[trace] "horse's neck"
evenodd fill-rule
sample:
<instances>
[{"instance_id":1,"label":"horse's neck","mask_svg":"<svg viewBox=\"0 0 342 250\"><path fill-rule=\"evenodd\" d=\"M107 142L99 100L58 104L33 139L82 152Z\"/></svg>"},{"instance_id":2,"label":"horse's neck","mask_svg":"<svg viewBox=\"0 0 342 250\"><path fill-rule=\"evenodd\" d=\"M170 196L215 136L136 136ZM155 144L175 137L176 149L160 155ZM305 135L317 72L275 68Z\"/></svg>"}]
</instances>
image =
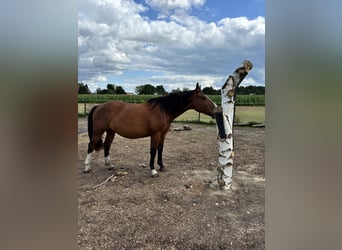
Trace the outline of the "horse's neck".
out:
<instances>
[{"instance_id":1,"label":"horse's neck","mask_svg":"<svg viewBox=\"0 0 342 250\"><path fill-rule=\"evenodd\" d=\"M182 95L177 98L177 96L175 96L172 98L167 98L163 104L164 108L162 108L167 116L170 123L179 116L188 110L192 108L190 103L189 101L190 95L188 94L186 95Z\"/></svg>"},{"instance_id":2,"label":"horse's neck","mask_svg":"<svg viewBox=\"0 0 342 250\"><path fill-rule=\"evenodd\" d=\"M189 106L184 106L186 107L183 107L178 110L173 114L169 114L170 118L170 122L174 121L175 119L184 113L188 110L191 109Z\"/></svg>"}]
</instances>

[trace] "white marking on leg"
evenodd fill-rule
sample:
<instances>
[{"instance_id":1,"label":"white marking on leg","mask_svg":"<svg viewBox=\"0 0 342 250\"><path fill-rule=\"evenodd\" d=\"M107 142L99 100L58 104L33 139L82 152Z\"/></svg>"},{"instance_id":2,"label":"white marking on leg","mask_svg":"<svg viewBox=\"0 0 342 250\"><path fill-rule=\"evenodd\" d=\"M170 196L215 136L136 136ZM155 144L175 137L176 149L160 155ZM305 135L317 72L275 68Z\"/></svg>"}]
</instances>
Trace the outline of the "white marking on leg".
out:
<instances>
[{"instance_id":1,"label":"white marking on leg","mask_svg":"<svg viewBox=\"0 0 342 250\"><path fill-rule=\"evenodd\" d=\"M88 172L91 171L91 167L89 163L88 165L85 165L85 169L84 172Z\"/></svg>"},{"instance_id":2,"label":"white marking on leg","mask_svg":"<svg viewBox=\"0 0 342 250\"><path fill-rule=\"evenodd\" d=\"M90 163L91 158L92 154L93 153L88 153L85 161L85 165L89 165Z\"/></svg>"},{"instance_id":3,"label":"white marking on leg","mask_svg":"<svg viewBox=\"0 0 342 250\"><path fill-rule=\"evenodd\" d=\"M114 166L111 162L109 154L106 158L105 156L105 165L110 167L107 168L109 169L108 170L114 169Z\"/></svg>"},{"instance_id":4,"label":"white marking on leg","mask_svg":"<svg viewBox=\"0 0 342 250\"><path fill-rule=\"evenodd\" d=\"M110 165L111 164L110 160L110 156L109 155L105 157L105 165Z\"/></svg>"},{"instance_id":5,"label":"white marking on leg","mask_svg":"<svg viewBox=\"0 0 342 250\"><path fill-rule=\"evenodd\" d=\"M159 173L154 169L152 169L151 174L153 176L157 175Z\"/></svg>"},{"instance_id":6,"label":"white marking on leg","mask_svg":"<svg viewBox=\"0 0 342 250\"><path fill-rule=\"evenodd\" d=\"M90 161L91 161L92 153L88 153L85 161L85 172L87 172L91 170Z\"/></svg>"}]
</instances>

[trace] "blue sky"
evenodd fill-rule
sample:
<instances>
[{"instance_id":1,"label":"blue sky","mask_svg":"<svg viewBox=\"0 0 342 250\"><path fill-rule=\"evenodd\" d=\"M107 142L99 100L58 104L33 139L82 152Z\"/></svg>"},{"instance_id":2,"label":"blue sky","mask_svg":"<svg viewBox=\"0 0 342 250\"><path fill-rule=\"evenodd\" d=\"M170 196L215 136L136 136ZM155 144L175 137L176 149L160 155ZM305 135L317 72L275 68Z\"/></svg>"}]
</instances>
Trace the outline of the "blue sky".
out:
<instances>
[{"instance_id":1,"label":"blue sky","mask_svg":"<svg viewBox=\"0 0 342 250\"><path fill-rule=\"evenodd\" d=\"M105 88L108 83L120 85L128 92L134 92L136 86L144 84L161 85L168 91L179 88L186 88L193 89L198 81L203 87L210 86L220 88L229 74L246 59L252 61L254 67L241 85L265 85L265 33L264 0L249 0L245 1L231 0L226 1L218 0L90 0L79 0L78 17L78 33L79 81L87 84L93 92L98 88Z\"/></svg>"}]
</instances>

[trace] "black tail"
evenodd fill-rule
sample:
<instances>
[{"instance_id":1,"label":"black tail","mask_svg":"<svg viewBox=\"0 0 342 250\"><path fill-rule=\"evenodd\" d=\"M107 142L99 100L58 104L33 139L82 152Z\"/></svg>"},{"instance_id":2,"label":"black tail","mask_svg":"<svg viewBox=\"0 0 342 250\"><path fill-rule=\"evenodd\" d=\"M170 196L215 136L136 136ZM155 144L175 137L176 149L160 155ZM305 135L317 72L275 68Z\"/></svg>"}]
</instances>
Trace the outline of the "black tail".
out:
<instances>
[{"instance_id":1,"label":"black tail","mask_svg":"<svg viewBox=\"0 0 342 250\"><path fill-rule=\"evenodd\" d=\"M93 135L93 114L95 110L98 106L99 105L95 106L94 106L91 110L88 116L88 134L90 141L90 145L91 143L91 142ZM97 151L103 148L103 143L102 138L100 138L95 147L96 152Z\"/></svg>"}]
</instances>

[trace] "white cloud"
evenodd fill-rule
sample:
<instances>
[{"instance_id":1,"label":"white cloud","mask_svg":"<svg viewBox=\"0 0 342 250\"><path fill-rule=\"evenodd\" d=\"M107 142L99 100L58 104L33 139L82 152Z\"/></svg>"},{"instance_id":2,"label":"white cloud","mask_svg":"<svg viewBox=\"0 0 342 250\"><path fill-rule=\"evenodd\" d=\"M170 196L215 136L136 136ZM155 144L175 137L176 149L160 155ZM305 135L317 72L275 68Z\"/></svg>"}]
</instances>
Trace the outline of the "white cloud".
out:
<instances>
[{"instance_id":1,"label":"white cloud","mask_svg":"<svg viewBox=\"0 0 342 250\"><path fill-rule=\"evenodd\" d=\"M109 80L116 75L125 75L127 71L140 71L163 72L166 77L146 79L157 84L182 85L191 88L194 83L203 81L202 86L215 85L216 87L220 86L217 79L230 74L245 59L250 59L255 66L249 75L258 84L264 84L264 55L265 21L263 16L250 20L245 17L231 18L225 18L217 22L210 23L190 15L185 10L176 10L167 19L151 20L143 15L147 8L130 0L113 1L107 0L82 0L79 5L78 37L79 55L79 77L80 81L96 82L99 75L104 76ZM155 8L168 6L186 9L195 6L203 5L204 1L189 0L185 1L159 1L149 0L148 3Z\"/></svg>"},{"instance_id":2,"label":"white cloud","mask_svg":"<svg viewBox=\"0 0 342 250\"><path fill-rule=\"evenodd\" d=\"M96 93L96 91L98 88L102 88L98 83L90 80L81 81L83 82L83 83L88 85L89 90L94 93Z\"/></svg>"},{"instance_id":3,"label":"white cloud","mask_svg":"<svg viewBox=\"0 0 342 250\"><path fill-rule=\"evenodd\" d=\"M163 12L168 12L166 11L179 8L184 9L189 9L193 6L201 6L204 4L205 0L145 0L145 2L153 8L159 10Z\"/></svg>"},{"instance_id":4,"label":"white cloud","mask_svg":"<svg viewBox=\"0 0 342 250\"><path fill-rule=\"evenodd\" d=\"M106 82L107 81L107 77L102 75L98 76L95 80L101 82Z\"/></svg>"},{"instance_id":5,"label":"white cloud","mask_svg":"<svg viewBox=\"0 0 342 250\"><path fill-rule=\"evenodd\" d=\"M93 92L95 92L97 88L104 88L101 85L105 84L106 85L108 81L107 77L104 75L96 75L82 81L84 83L88 85L89 89Z\"/></svg>"},{"instance_id":6,"label":"white cloud","mask_svg":"<svg viewBox=\"0 0 342 250\"><path fill-rule=\"evenodd\" d=\"M188 75L169 75L167 74L162 76L140 77L130 79L124 82L126 92L134 92L136 86L138 85L151 84L155 86L159 85L163 85L166 91L170 92L172 90L178 88L182 90L183 88L194 89L198 81L202 88L210 86L214 86L213 85L217 79L217 77L215 78L204 75L198 75L194 76Z\"/></svg>"}]
</instances>

